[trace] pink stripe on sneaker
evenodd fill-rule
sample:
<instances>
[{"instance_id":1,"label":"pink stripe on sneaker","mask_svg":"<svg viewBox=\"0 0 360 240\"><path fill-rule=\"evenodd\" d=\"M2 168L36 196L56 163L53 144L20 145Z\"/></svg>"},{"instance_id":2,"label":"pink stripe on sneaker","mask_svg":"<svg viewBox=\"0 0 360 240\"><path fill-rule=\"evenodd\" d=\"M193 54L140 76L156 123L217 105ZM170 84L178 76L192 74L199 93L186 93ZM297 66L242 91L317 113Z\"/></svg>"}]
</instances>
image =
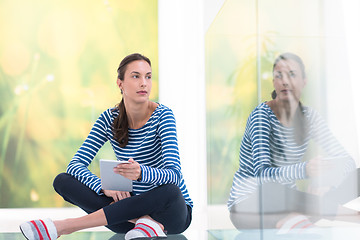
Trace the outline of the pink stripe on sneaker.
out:
<instances>
[{"instance_id":1,"label":"pink stripe on sneaker","mask_svg":"<svg viewBox=\"0 0 360 240\"><path fill-rule=\"evenodd\" d=\"M151 237L150 233L144 229L139 227L136 227L132 229L136 229L142 231L149 237Z\"/></svg>"},{"instance_id":2,"label":"pink stripe on sneaker","mask_svg":"<svg viewBox=\"0 0 360 240\"><path fill-rule=\"evenodd\" d=\"M47 237L48 235L49 240L51 240L48 230L44 222L42 221L44 220L39 220L43 225L46 231Z\"/></svg>"},{"instance_id":3,"label":"pink stripe on sneaker","mask_svg":"<svg viewBox=\"0 0 360 240\"><path fill-rule=\"evenodd\" d=\"M314 224L310 223L306 225L301 228L307 228L313 225Z\"/></svg>"},{"instance_id":4,"label":"pink stripe on sneaker","mask_svg":"<svg viewBox=\"0 0 360 240\"><path fill-rule=\"evenodd\" d=\"M305 219L301 221L292 226L290 229L292 229L296 228L296 226L304 222L308 221L309 220Z\"/></svg>"},{"instance_id":5,"label":"pink stripe on sneaker","mask_svg":"<svg viewBox=\"0 0 360 240\"><path fill-rule=\"evenodd\" d=\"M150 233L146 230L140 227L140 228L136 226L141 225L142 225L149 228L153 231L156 236L158 236L157 232L154 230L156 229L154 229L150 226L146 224L142 223L137 223L135 228L140 229L146 232L146 234L150 237L151 237Z\"/></svg>"},{"instance_id":6,"label":"pink stripe on sneaker","mask_svg":"<svg viewBox=\"0 0 360 240\"><path fill-rule=\"evenodd\" d=\"M31 222L35 227L37 231L40 238L40 240L44 240L38 227L36 223L34 222L36 221L31 221Z\"/></svg>"}]
</instances>

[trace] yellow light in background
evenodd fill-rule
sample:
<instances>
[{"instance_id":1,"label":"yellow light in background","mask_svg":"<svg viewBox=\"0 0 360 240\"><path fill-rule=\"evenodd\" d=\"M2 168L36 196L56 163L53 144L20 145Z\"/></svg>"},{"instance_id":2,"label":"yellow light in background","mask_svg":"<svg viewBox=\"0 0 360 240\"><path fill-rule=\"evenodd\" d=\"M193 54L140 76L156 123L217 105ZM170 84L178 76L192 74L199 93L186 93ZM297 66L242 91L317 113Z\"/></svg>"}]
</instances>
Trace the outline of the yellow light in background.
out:
<instances>
[{"instance_id":1,"label":"yellow light in background","mask_svg":"<svg viewBox=\"0 0 360 240\"><path fill-rule=\"evenodd\" d=\"M45 19L42 23L39 28L38 37L39 46L47 53L53 57L63 59L61 58L77 57L82 52L84 48L86 43L87 27L88 26L86 22L84 22L84 17L81 12L78 12L74 10L58 9L48 13Z\"/></svg>"},{"instance_id":2,"label":"yellow light in background","mask_svg":"<svg viewBox=\"0 0 360 240\"><path fill-rule=\"evenodd\" d=\"M15 39L9 40L11 39L7 39L8 41L9 42L5 42L5 46L2 51L0 58L0 65L4 72L5 73L11 76L17 76L21 74L28 68L30 61L30 54L29 49L25 47L23 43Z\"/></svg>"},{"instance_id":3,"label":"yellow light in background","mask_svg":"<svg viewBox=\"0 0 360 240\"><path fill-rule=\"evenodd\" d=\"M28 85L24 84L23 84L16 86L16 87L14 91L15 94L17 95L21 95L21 94L29 89Z\"/></svg>"},{"instance_id":4,"label":"yellow light in background","mask_svg":"<svg viewBox=\"0 0 360 240\"><path fill-rule=\"evenodd\" d=\"M37 194L36 190L32 189L30 192L30 197L31 201L35 202L39 201L40 198L38 192Z\"/></svg>"}]
</instances>

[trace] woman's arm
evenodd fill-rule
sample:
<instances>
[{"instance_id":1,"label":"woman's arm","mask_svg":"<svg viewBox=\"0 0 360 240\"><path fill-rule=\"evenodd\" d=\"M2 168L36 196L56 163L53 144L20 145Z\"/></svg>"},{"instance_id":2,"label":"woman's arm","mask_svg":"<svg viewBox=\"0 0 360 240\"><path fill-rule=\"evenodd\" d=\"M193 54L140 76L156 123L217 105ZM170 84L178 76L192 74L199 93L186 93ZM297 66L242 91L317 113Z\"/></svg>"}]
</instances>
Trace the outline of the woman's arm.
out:
<instances>
[{"instance_id":1,"label":"woman's arm","mask_svg":"<svg viewBox=\"0 0 360 240\"><path fill-rule=\"evenodd\" d=\"M310 130L315 141L324 151L324 156L318 156L312 159L307 162L307 172L309 177L317 177L324 178L322 182L333 183L329 185L336 185L349 173L355 170L356 167L355 162L352 157L348 154L344 148L332 133L324 120L316 111L309 109L309 123L311 128ZM327 178L326 182L324 180Z\"/></svg>"},{"instance_id":2,"label":"woman's arm","mask_svg":"<svg viewBox=\"0 0 360 240\"><path fill-rule=\"evenodd\" d=\"M286 166L276 167L272 167L270 155L270 137L271 129L269 117L265 110L259 109L253 112L248 121L249 127L248 125L249 137L251 142L252 148L252 156L254 177L256 177L260 183L271 182L288 183L294 180L298 179L302 179L306 178L305 163L302 162Z\"/></svg>"},{"instance_id":3,"label":"woman's arm","mask_svg":"<svg viewBox=\"0 0 360 240\"><path fill-rule=\"evenodd\" d=\"M313 110L310 116L309 120L311 124L313 135L314 140L323 148L328 157L340 159L343 159L346 164L352 171L355 167L355 163L352 157L348 154L344 148L332 133L324 120L318 113Z\"/></svg>"},{"instance_id":4,"label":"woman's arm","mask_svg":"<svg viewBox=\"0 0 360 240\"><path fill-rule=\"evenodd\" d=\"M270 152L270 136L271 130L270 117L267 111L258 107L252 112L248 118L243 138L242 139L239 156L240 165L234 176L228 204L229 209L235 204L246 199L249 195L257 190L259 185L267 182L288 183L293 182L293 180L305 178L305 164L301 163L280 167L272 167Z\"/></svg>"},{"instance_id":5,"label":"woman's arm","mask_svg":"<svg viewBox=\"0 0 360 240\"><path fill-rule=\"evenodd\" d=\"M141 170L141 179L139 179L141 182L155 184L159 185L172 183L173 184L179 185L180 181L182 177L177 139L176 124L175 118L172 111L169 109L165 109L159 117L159 125L157 131L158 136L161 142L161 151L162 155L161 162L162 160L161 168L155 168L140 164Z\"/></svg>"},{"instance_id":6,"label":"woman's arm","mask_svg":"<svg viewBox=\"0 0 360 240\"><path fill-rule=\"evenodd\" d=\"M101 114L94 124L89 134L68 165L66 172L74 177L94 191L100 195L104 193L101 192L101 181L99 177L98 177L89 170L88 167L101 147L102 147L107 140L106 131L106 127L110 121L110 109Z\"/></svg>"}]
</instances>

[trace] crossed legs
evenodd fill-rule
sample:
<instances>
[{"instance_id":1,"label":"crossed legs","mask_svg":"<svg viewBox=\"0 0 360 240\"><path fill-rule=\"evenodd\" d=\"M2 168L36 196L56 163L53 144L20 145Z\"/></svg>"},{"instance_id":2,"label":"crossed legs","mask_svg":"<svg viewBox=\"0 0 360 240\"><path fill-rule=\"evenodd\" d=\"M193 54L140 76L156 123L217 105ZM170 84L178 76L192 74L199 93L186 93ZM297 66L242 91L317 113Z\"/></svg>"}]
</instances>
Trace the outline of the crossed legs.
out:
<instances>
[{"instance_id":1,"label":"crossed legs","mask_svg":"<svg viewBox=\"0 0 360 240\"><path fill-rule=\"evenodd\" d=\"M83 229L98 226L105 226L114 232L121 233L125 233L134 228L134 221L130 222L129 221L138 219L143 217L154 220L156 222L169 233L181 233L188 227L191 221L191 208L187 206L179 188L175 185L171 184L160 186L140 195L132 196L114 203L112 198L107 197L104 195L99 195L70 175L65 173L61 173L54 179L54 189L67 201L82 209L89 214L79 218L63 220L54 222L59 234L66 234Z\"/></svg>"}]
</instances>

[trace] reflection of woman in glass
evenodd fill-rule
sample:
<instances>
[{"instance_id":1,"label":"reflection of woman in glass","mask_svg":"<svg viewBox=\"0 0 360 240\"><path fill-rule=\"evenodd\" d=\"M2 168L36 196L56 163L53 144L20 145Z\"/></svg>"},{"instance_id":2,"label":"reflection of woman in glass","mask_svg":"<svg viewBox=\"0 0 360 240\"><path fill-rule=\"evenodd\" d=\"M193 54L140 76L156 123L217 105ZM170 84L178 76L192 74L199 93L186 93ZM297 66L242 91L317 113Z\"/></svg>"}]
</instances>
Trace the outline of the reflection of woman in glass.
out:
<instances>
[{"instance_id":1,"label":"reflection of woman in glass","mask_svg":"<svg viewBox=\"0 0 360 240\"><path fill-rule=\"evenodd\" d=\"M123 96L121 101L115 108L111 108L103 112L95 123L88 136L69 164L66 173L59 174L54 181L54 188L65 200L83 209L88 215L78 218L53 221L49 219L39 220L23 223L20 227L27 239L55 239L61 235L68 234L83 229L98 226L104 226L117 233L126 233L125 239L161 237L166 237L165 233L176 234L185 231L191 222L192 202L189 196L181 171L176 132L176 125L174 116L171 110L167 107L149 100L152 83L151 77L152 73L150 60L139 54L132 54L123 59L118 69L117 84ZM88 167L99 150L109 140L117 159L128 161L130 164L119 164L113 171L133 181L133 193L102 189L100 178L89 171Z\"/></svg>"},{"instance_id":2,"label":"reflection of woman in glass","mask_svg":"<svg viewBox=\"0 0 360 240\"><path fill-rule=\"evenodd\" d=\"M272 94L273 100L263 103L256 107L249 116L240 149L240 166L235 174L228 204L232 222L238 228L259 228L261 211L262 226L268 228L281 227L283 220L289 218L289 212L311 212L315 201L319 200L317 196L322 195L326 198L328 190L338 186L344 176L355 168L354 162L329 131L325 123L315 111L301 104L300 97L307 80L303 62L296 54L286 53L279 56L276 60L273 67L273 84L275 89ZM308 161L302 160L312 138L321 147L328 156L315 158ZM314 179L319 178L328 182L324 184L313 184L307 188L315 195L297 191L296 180L309 178ZM296 227L306 227L311 225L307 218L298 214L291 214L296 218L295 223L303 222ZM264 201L260 207L259 200ZM261 185L263 191L258 191Z\"/></svg>"}]
</instances>

